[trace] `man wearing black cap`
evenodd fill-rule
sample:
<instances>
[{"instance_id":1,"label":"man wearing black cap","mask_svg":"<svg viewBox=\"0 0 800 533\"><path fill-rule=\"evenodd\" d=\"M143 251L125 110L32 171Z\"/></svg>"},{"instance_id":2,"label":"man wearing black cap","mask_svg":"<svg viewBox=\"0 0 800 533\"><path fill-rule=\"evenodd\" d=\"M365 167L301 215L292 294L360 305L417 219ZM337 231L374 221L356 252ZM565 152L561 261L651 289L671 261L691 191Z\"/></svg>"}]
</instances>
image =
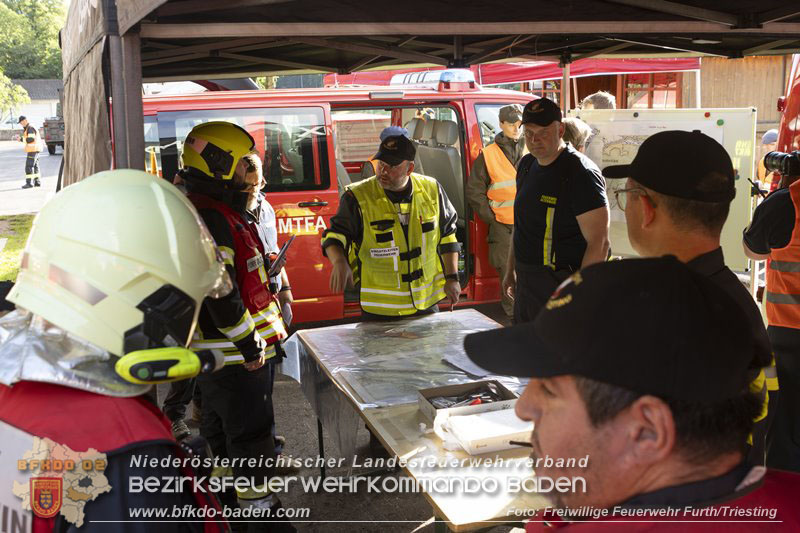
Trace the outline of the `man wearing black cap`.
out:
<instances>
[{"instance_id":1,"label":"man wearing black cap","mask_svg":"<svg viewBox=\"0 0 800 533\"><path fill-rule=\"evenodd\" d=\"M758 353L771 354L771 348L761 313L752 297L737 277L725 264L720 241L721 232L728 215L730 203L736 195L734 169L729 155L717 141L698 131L665 131L653 135L643 142L631 164L608 166L602 171L606 179L627 179L626 183L615 190L618 205L625 212L628 236L632 246L641 256L650 257L673 255L697 272L714 281L734 299L745 313L753 335L762 346ZM773 359L769 357L752 363L754 378L750 387L762 395L764 408L759 414L750 441L752 446L748 457L752 464L764 465L766 435L777 404L778 381Z\"/></svg>"},{"instance_id":2,"label":"man wearing black cap","mask_svg":"<svg viewBox=\"0 0 800 533\"><path fill-rule=\"evenodd\" d=\"M26 154L25 173L26 183L21 187L24 189L41 186L40 179L41 175L39 170L38 159L39 153L41 149L41 141L38 131L30 124L25 116L20 116L18 122L23 128L23 132L20 140L24 145L24 149Z\"/></svg>"},{"instance_id":3,"label":"man wearing black cap","mask_svg":"<svg viewBox=\"0 0 800 533\"><path fill-rule=\"evenodd\" d=\"M474 163L466 187L466 198L472 208L488 226L489 261L497 271L502 282L505 276L514 218L513 214L514 198L516 194L516 167L524 153L524 140L521 134L521 107L517 105L508 105L499 109L499 121L501 130L495 137L494 142L485 147ZM501 292L503 310L509 318L513 317L513 299L503 291Z\"/></svg>"},{"instance_id":4,"label":"man wearing black cap","mask_svg":"<svg viewBox=\"0 0 800 533\"><path fill-rule=\"evenodd\" d=\"M506 274L502 286L503 291L514 298L514 318L517 323L532 321L558 284L571 273L591 264L606 260L609 252L608 230L609 214L604 180L596 164L562 140L564 129L560 108L551 100L542 98L528 102L523 111L522 120L526 145L530 153L520 161L516 177L517 189L514 206L514 227Z\"/></svg>"},{"instance_id":5,"label":"man wearing black cap","mask_svg":"<svg viewBox=\"0 0 800 533\"><path fill-rule=\"evenodd\" d=\"M379 161L377 175L349 186L342 198L337 213L331 220L331 227L324 232L322 239L323 252L333 264L329 287L333 293L340 293L355 280L347 257L352 245L360 284L360 304L366 318L395 318L436 311L438 302L447 296L452 306L458 302L461 289L458 277L457 262L460 246L455 237L457 214L441 186L432 178L413 173L416 148L406 135L386 135L374 159Z\"/></svg>"},{"instance_id":6,"label":"man wearing black cap","mask_svg":"<svg viewBox=\"0 0 800 533\"><path fill-rule=\"evenodd\" d=\"M519 418L535 422L531 442L536 477L583 477L586 490L554 493L552 505L560 509L605 509L604 513L576 515L575 520L636 521L623 530L662 531L676 526L658 521L687 521L679 529L704 529L709 525L687 523L694 520L767 520L776 531L797 531L800 525L796 502L800 489L800 475L750 466L745 462L746 440L761 405L757 394L749 390L750 362L765 356L739 305L715 283L671 257L615 261L593 265L575 274L560 286L533 323L468 335L465 340L465 350L474 363L494 373L532 378L515 407ZM542 521L561 522L554 510L543 510L526 526L529 532L546 528ZM582 468L553 460L587 457L589 466ZM593 530L591 524L561 524L571 527ZM645 513L645 509L661 509L663 513ZM576 323L584 327L580 334L576 334Z\"/></svg>"}]
</instances>

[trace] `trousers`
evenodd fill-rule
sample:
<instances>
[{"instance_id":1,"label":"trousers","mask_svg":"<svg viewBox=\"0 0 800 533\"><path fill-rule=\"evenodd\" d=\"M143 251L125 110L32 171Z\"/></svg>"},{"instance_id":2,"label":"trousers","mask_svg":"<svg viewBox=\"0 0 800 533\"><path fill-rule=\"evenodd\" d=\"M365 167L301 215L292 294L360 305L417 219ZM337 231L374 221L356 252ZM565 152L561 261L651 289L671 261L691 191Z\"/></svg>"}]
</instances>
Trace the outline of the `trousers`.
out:
<instances>
[{"instance_id":1,"label":"trousers","mask_svg":"<svg viewBox=\"0 0 800 533\"><path fill-rule=\"evenodd\" d=\"M241 364L229 365L216 372L199 376L197 380L202 396L202 417L200 433L208 442L215 456L231 458L276 458L272 396L275 362L267 362L264 366L252 372L245 369ZM275 468L257 464L252 466L246 464L233 467L234 477L253 477L257 479L270 478Z\"/></svg>"},{"instance_id":2,"label":"trousers","mask_svg":"<svg viewBox=\"0 0 800 533\"><path fill-rule=\"evenodd\" d=\"M39 152L29 152L26 157L25 168L25 174L26 180L35 179L40 178L40 172L38 162Z\"/></svg>"},{"instance_id":3,"label":"trousers","mask_svg":"<svg viewBox=\"0 0 800 533\"><path fill-rule=\"evenodd\" d=\"M488 234L489 256L490 263L497 271L499 275L501 287L502 287L502 282L507 272L507 266L509 250L511 245L511 233L513 226L499 223L490 224ZM513 317L514 313L514 300L505 294L501 289L501 303L503 310L508 317Z\"/></svg>"},{"instance_id":4,"label":"trousers","mask_svg":"<svg viewBox=\"0 0 800 533\"><path fill-rule=\"evenodd\" d=\"M555 290L573 272L566 270L557 271L542 265L531 266L517 262L515 267L516 275L516 283L514 305L514 323L519 324L533 321Z\"/></svg>"}]
</instances>

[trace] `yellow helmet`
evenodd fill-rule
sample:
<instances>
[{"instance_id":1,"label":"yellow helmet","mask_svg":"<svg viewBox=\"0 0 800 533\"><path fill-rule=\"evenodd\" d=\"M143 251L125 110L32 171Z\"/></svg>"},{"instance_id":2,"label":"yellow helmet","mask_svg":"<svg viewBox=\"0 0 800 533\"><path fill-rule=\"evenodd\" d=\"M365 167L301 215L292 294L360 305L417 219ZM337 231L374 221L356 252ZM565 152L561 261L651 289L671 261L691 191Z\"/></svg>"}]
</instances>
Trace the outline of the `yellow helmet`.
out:
<instances>
[{"instance_id":1,"label":"yellow helmet","mask_svg":"<svg viewBox=\"0 0 800 533\"><path fill-rule=\"evenodd\" d=\"M252 136L243 128L233 123L221 121L214 121L195 126L187 136L184 143L182 159L184 168L192 168L210 177L225 181L231 180L237 165L243 156L252 151L256 145Z\"/></svg>"},{"instance_id":2,"label":"yellow helmet","mask_svg":"<svg viewBox=\"0 0 800 533\"><path fill-rule=\"evenodd\" d=\"M127 169L101 172L63 190L44 206L35 219L24 251L19 276L7 299L66 331L115 355L164 346L189 346L203 299L207 296L218 297L230 292L232 284L213 240L193 206L178 189L164 180L141 171Z\"/></svg>"}]
</instances>

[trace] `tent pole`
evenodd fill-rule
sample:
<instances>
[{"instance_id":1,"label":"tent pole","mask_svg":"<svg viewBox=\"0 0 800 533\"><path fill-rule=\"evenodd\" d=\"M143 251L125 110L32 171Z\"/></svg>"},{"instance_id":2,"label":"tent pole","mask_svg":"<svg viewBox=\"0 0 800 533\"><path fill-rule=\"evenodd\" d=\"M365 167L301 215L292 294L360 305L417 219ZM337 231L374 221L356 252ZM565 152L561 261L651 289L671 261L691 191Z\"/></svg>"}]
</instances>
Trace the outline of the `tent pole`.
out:
<instances>
[{"instance_id":1,"label":"tent pole","mask_svg":"<svg viewBox=\"0 0 800 533\"><path fill-rule=\"evenodd\" d=\"M126 123L128 128L127 143L128 168L145 170L145 154L142 90L141 44L139 34L130 32L121 37L124 60L125 105ZM172 176L165 177L171 181Z\"/></svg>"},{"instance_id":2,"label":"tent pole","mask_svg":"<svg viewBox=\"0 0 800 533\"><path fill-rule=\"evenodd\" d=\"M701 102L701 70L699 69L695 71L696 89L695 103L696 103L695 107L699 109L702 107ZM702 58L701 60L701 66L702 64Z\"/></svg>"},{"instance_id":3,"label":"tent pole","mask_svg":"<svg viewBox=\"0 0 800 533\"><path fill-rule=\"evenodd\" d=\"M570 107L569 103L570 95L570 63L562 63L562 73L563 73L561 86L562 90L561 99L561 103L562 113L566 114Z\"/></svg>"},{"instance_id":4,"label":"tent pole","mask_svg":"<svg viewBox=\"0 0 800 533\"><path fill-rule=\"evenodd\" d=\"M111 78L112 109L114 151L114 168L128 168L128 145L126 115L125 95L122 46L120 36L111 34L109 38L109 46Z\"/></svg>"}]
</instances>

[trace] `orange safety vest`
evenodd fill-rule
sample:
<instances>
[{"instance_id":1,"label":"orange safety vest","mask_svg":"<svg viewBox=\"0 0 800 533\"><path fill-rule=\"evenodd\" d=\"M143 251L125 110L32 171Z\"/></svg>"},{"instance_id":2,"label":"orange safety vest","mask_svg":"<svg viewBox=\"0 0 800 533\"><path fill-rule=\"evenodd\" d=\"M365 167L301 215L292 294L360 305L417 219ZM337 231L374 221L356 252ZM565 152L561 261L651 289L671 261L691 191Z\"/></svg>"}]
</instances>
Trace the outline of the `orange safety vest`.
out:
<instances>
[{"instance_id":1,"label":"orange safety vest","mask_svg":"<svg viewBox=\"0 0 800 533\"><path fill-rule=\"evenodd\" d=\"M788 245L780 249L773 249L770 253L767 269L766 280L766 312L769 325L800 329L800 179L790 186L790 194L795 212L794 228Z\"/></svg>"},{"instance_id":2,"label":"orange safety vest","mask_svg":"<svg viewBox=\"0 0 800 533\"><path fill-rule=\"evenodd\" d=\"M492 143L483 150L484 159L491 182L487 194L490 206L495 215L496 221L510 225L514 223L513 209L516 192L516 169L501 149L496 143Z\"/></svg>"},{"instance_id":3,"label":"orange safety vest","mask_svg":"<svg viewBox=\"0 0 800 533\"><path fill-rule=\"evenodd\" d=\"M34 134L34 142L27 142L27 137L28 125L23 129L22 139L24 146L25 153L40 152L40 138L38 130Z\"/></svg>"}]
</instances>

